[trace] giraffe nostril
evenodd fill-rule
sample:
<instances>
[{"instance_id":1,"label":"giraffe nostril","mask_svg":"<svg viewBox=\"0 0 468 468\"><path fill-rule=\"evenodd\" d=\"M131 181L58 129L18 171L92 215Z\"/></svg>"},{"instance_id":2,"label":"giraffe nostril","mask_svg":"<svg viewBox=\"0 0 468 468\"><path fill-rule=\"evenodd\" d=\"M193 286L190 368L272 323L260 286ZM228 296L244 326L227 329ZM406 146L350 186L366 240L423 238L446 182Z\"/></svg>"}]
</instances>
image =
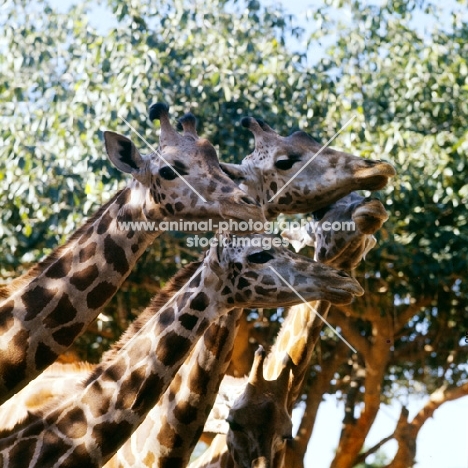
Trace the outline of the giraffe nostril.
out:
<instances>
[{"instance_id":1,"label":"giraffe nostril","mask_svg":"<svg viewBox=\"0 0 468 468\"><path fill-rule=\"evenodd\" d=\"M247 197L241 197L240 200L245 203L251 205L256 205L256 203L251 199Z\"/></svg>"},{"instance_id":2,"label":"giraffe nostril","mask_svg":"<svg viewBox=\"0 0 468 468\"><path fill-rule=\"evenodd\" d=\"M341 270L338 270L337 273L340 277L349 277L349 275L345 272Z\"/></svg>"}]
</instances>

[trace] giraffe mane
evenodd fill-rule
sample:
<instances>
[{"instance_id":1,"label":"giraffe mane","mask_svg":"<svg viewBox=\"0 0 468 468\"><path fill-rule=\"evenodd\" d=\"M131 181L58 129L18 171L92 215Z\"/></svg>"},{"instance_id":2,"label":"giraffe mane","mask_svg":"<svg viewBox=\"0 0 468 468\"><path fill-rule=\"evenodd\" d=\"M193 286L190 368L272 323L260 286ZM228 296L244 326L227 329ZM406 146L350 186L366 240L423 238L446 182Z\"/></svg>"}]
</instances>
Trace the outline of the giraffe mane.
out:
<instances>
[{"instance_id":1,"label":"giraffe mane","mask_svg":"<svg viewBox=\"0 0 468 468\"><path fill-rule=\"evenodd\" d=\"M195 273L203 261L197 261L188 264L176 273L156 296L154 296L148 306L130 325L118 341L114 343L110 349L103 356L100 363L81 385L85 386L102 372L102 367L114 359L125 345L168 301L176 293L180 290Z\"/></svg>"},{"instance_id":2,"label":"giraffe mane","mask_svg":"<svg viewBox=\"0 0 468 468\"><path fill-rule=\"evenodd\" d=\"M58 247L49 255L47 257L31 267L26 273L0 288L0 300L8 298L12 294L18 289L30 282L52 264L59 259L63 252L71 242L75 241L85 233L102 215L108 208L113 203L117 200L126 189L122 189L113 196L108 202L103 205L77 230L70 236L64 244Z\"/></svg>"}]
</instances>

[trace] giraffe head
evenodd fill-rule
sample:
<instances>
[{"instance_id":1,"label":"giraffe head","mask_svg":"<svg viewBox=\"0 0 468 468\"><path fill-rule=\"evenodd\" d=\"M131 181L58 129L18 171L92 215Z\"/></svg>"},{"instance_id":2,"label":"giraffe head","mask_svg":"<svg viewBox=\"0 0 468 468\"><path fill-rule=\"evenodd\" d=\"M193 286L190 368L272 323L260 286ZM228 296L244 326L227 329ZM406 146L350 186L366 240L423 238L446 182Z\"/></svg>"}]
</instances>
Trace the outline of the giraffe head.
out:
<instances>
[{"instance_id":1,"label":"giraffe head","mask_svg":"<svg viewBox=\"0 0 468 468\"><path fill-rule=\"evenodd\" d=\"M217 247L213 245L206 255L209 260L209 280L204 280L214 285L220 301L233 307L267 307L290 306L302 302L297 293L307 301L318 300L325 300L335 304L348 304L355 295L361 295L365 292L358 283L346 273L294 253L281 245L281 240L272 236L262 235L249 235L240 237L232 236L219 236Z\"/></svg>"},{"instance_id":2,"label":"giraffe head","mask_svg":"<svg viewBox=\"0 0 468 468\"><path fill-rule=\"evenodd\" d=\"M381 161L365 159L327 147L325 148L303 131L298 131L287 137L282 137L262 121L249 117L242 119L242 125L253 132L255 139L255 150L243 160L241 165L222 163L222 169L247 193L265 206L265 214L268 219L276 217L279 213L292 214L310 212L324 207L355 190L379 190L387 184L389 178L395 176L395 170L390 164Z\"/></svg>"},{"instance_id":3,"label":"giraffe head","mask_svg":"<svg viewBox=\"0 0 468 468\"><path fill-rule=\"evenodd\" d=\"M375 246L376 240L373 234L382 227L383 223L388 219L388 215L381 202L374 198L365 198L354 192L326 207L313 213L315 219L302 228L283 232L282 236L293 244L297 252L306 245L315 247L315 260L337 268L348 270L356 267L369 250Z\"/></svg>"},{"instance_id":4,"label":"giraffe head","mask_svg":"<svg viewBox=\"0 0 468 468\"><path fill-rule=\"evenodd\" d=\"M211 219L216 222L222 219L244 220L249 219L264 221L261 207L250 197L240 190L234 182L221 170L216 150L208 140L198 137L195 129L196 121L192 114L186 114L179 120L183 133L177 132L170 123L167 105L158 103L150 107L150 120L160 120L161 130L159 148L144 157L138 150L133 142L128 138L113 132L104 132L104 138L108 157L119 170L133 176L131 202L123 207L119 217L124 218L127 210L143 210L143 215L149 220L176 220L195 221Z\"/></svg>"},{"instance_id":5,"label":"giraffe head","mask_svg":"<svg viewBox=\"0 0 468 468\"><path fill-rule=\"evenodd\" d=\"M276 454L285 446L286 441L292 439L292 422L287 409L287 398L291 375L292 361L286 354L283 363L283 367L276 380L265 380L263 373L263 366L265 358L265 352L261 345L256 352L248 382L242 395L236 400L231 409L227 421L229 428L227 435L227 445L237 468L269 468L272 464Z\"/></svg>"}]
</instances>

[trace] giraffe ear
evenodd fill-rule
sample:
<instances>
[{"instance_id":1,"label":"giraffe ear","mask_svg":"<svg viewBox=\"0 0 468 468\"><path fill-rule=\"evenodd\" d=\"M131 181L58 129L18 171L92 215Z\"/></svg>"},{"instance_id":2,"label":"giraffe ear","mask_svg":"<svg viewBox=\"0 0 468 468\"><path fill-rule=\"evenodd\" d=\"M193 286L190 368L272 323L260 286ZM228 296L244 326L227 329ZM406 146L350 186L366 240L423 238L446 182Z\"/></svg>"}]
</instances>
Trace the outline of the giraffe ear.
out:
<instances>
[{"instance_id":1,"label":"giraffe ear","mask_svg":"<svg viewBox=\"0 0 468 468\"><path fill-rule=\"evenodd\" d=\"M246 175L244 171L244 167L240 165L237 164L225 163L220 162L220 166L223 172L232 180L237 184L239 184L245 180L246 179Z\"/></svg>"},{"instance_id":2,"label":"giraffe ear","mask_svg":"<svg viewBox=\"0 0 468 468\"><path fill-rule=\"evenodd\" d=\"M106 131L104 134L105 147L109 158L116 168L125 173L136 175L144 165L144 162L140 154L131 140L124 136L114 132Z\"/></svg>"}]
</instances>

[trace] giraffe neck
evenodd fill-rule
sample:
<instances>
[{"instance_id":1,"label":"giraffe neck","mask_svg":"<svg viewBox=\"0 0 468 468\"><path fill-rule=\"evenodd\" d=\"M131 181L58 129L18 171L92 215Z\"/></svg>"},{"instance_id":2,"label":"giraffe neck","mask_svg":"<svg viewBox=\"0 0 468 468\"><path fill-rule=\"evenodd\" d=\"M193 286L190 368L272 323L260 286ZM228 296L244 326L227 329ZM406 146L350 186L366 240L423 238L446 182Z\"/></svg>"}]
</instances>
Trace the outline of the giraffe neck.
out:
<instances>
[{"instance_id":1,"label":"giraffe neck","mask_svg":"<svg viewBox=\"0 0 468 468\"><path fill-rule=\"evenodd\" d=\"M293 369L293 376L289 393L287 406L290 411L294 403L300 394L309 366L311 359L323 325L322 321L318 315L314 313L314 310L323 317L327 317L331 304L326 301L314 301L309 303L296 305L290 308L287 316L284 321L265 363L264 370L265 378L269 380L276 380L281 371L284 353L287 353L291 358L294 364Z\"/></svg>"},{"instance_id":2,"label":"giraffe neck","mask_svg":"<svg viewBox=\"0 0 468 468\"><path fill-rule=\"evenodd\" d=\"M211 325L198 342L190 356L181 367L165 393L156 406L152 408L145 420L119 450L114 458L107 463L106 468L129 468L133 466L148 467L181 467L186 466L202 432L207 416L213 406L221 382L228 368L242 309L234 309Z\"/></svg>"},{"instance_id":3,"label":"giraffe neck","mask_svg":"<svg viewBox=\"0 0 468 468\"><path fill-rule=\"evenodd\" d=\"M228 313L229 309L211 298L215 297L215 292L206 287L200 265L196 264L191 268L185 268L171 283L167 292L160 295L132 325L124 336L76 393L57 407L44 411L40 418L35 418L6 434L0 434L0 459L9 460L5 468L24 466L24 455L18 448L27 442L31 455L29 468L44 466L90 467L99 466L108 461L142 421L168 387L175 374L211 321L223 314ZM175 293L186 283L187 287L174 298ZM166 305L168 298L174 299ZM15 457L7 458L13 453Z\"/></svg>"},{"instance_id":4,"label":"giraffe neck","mask_svg":"<svg viewBox=\"0 0 468 468\"><path fill-rule=\"evenodd\" d=\"M8 398L33 379L71 345L75 338L85 330L88 324L94 320L128 275L139 257L157 236L159 232L131 231L120 230L118 224L119 220L140 221L145 219L142 209L131 204L132 189L126 188L117 194L105 205L63 245L47 258L34 267L15 284L9 295L0 305L0 403Z\"/></svg>"}]
</instances>

